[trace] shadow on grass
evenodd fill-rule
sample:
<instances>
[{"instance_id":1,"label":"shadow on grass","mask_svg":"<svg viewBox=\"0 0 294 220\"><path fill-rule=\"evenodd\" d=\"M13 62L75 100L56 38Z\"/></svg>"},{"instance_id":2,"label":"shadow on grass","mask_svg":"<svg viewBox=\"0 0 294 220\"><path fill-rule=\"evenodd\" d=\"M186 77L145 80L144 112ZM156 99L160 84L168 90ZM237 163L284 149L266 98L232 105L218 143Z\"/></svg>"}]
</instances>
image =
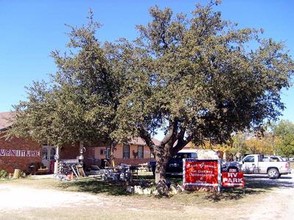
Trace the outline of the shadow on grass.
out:
<instances>
[{"instance_id":1,"label":"shadow on grass","mask_svg":"<svg viewBox=\"0 0 294 220\"><path fill-rule=\"evenodd\" d=\"M128 183L121 181L102 181L101 179L95 178L85 178L73 181L66 182L62 182L57 186L60 188L70 191L86 192L95 194L104 193L105 193L109 195L119 196L126 195L131 195L131 193L127 191L127 187L130 186L139 185L143 187L148 187L152 185L154 181L155 180L151 177L147 176L148 177L135 177L132 182Z\"/></svg>"},{"instance_id":2,"label":"shadow on grass","mask_svg":"<svg viewBox=\"0 0 294 220\"><path fill-rule=\"evenodd\" d=\"M264 189L269 189L285 187L288 188L292 188L294 187L294 183L292 181L288 181L293 178L289 177L282 177L278 179L261 178L251 177L247 177L245 178L246 186L247 188Z\"/></svg>"},{"instance_id":3,"label":"shadow on grass","mask_svg":"<svg viewBox=\"0 0 294 220\"><path fill-rule=\"evenodd\" d=\"M101 181L100 179L92 178L87 178L69 182L63 182L59 184L59 187L69 191L73 191L86 192L95 194L104 193L110 195L118 196L127 195L133 195L127 191L127 186L139 185L143 187L149 187L154 184L154 180L152 176L148 176L142 177L138 176L133 179L133 182L127 184L124 182L111 182ZM221 192L209 192L205 193L204 198L212 202L217 202L229 200L239 200L249 195L256 195L271 191L272 189L282 187L294 187L293 183L290 182L285 179L274 180L258 178L250 178L246 177L245 182L245 188L222 188ZM175 185L179 184L180 186L182 183L182 178L170 178L169 180L171 184ZM186 190L186 195L192 193L198 193L196 192L187 192Z\"/></svg>"},{"instance_id":4,"label":"shadow on grass","mask_svg":"<svg viewBox=\"0 0 294 220\"><path fill-rule=\"evenodd\" d=\"M104 193L111 195L119 196L124 195L130 195L126 190L127 187L125 183L121 182L109 182L103 181L96 179L79 179L81 180L67 182L63 182L59 184L59 187L63 189L71 191L86 192L95 194Z\"/></svg>"},{"instance_id":5,"label":"shadow on grass","mask_svg":"<svg viewBox=\"0 0 294 220\"><path fill-rule=\"evenodd\" d=\"M212 193L206 196L206 200L207 199L214 202L218 202L222 200L238 200L243 198L248 195L255 195L263 193L268 192L276 188L288 188L288 187L292 188L294 187L293 183L292 183L286 180L290 179L292 178L287 177L278 179L258 178L254 177L246 177L245 182L246 182L245 187L246 188L222 188L221 192L219 193Z\"/></svg>"},{"instance_id":6,"label":"shadow on grass","mask_svg":"<svg viewBox=\"0 0 294 220\"><path fill-rule=\"evenodd\" d=\"M264 193L271 190L271 188L248 188L247 186L244 188L238 188L240 187L232 188L234 187L228 188L223 188L222 187L221 192L212 192L208 194L205 198L206 199L213 202L217 202L229 200L236 200L236 201L244 198L247 196L252 195L256 195Z\"/></svg>"},{"instance_id":7,"label":"shadow on grass","mask_svg":"<svg viewBox=\"0 0 294 220\"><path fill-rule=\"evenodd\" d=\"M225 200L239 200L245 197L246 195L243 190L244 189L240 190L233 189L235 190L228 190L224 191L224 189L222 192L218 193L217 192L211 193L204 198L206 199L213 202L219 202ZM257 192L255 193L259 193L261 192Z\"/></svg>"}]
</instances>

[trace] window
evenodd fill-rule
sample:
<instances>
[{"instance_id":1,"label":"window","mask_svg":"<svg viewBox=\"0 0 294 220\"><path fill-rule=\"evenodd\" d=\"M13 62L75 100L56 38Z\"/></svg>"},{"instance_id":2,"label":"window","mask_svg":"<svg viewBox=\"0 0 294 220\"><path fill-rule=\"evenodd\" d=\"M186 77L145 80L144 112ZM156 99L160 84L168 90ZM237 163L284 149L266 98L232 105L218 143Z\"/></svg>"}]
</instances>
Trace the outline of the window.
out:
<instances>
[{"instance_id":1,"label":"window","mask_svg":"<svg viewBox=\"0 0 294 220\"><path fill-rule=\"evenodd\" d=\"M278 157L272 156L270 158L270 162L279 162L280 161Z\"/></svg>"},{"instance_id":2,"label":"window","mask_svg":"<svg viewBox=\"0 0 294 220\"><path fill-rule=\"evenodd\" d=\"M144 159L144 146L138 146L138 152L137 150L138 154L138 158L142 159L143 157Z\"/></svg>"},{"instance_id":3,"label":"window","mask_svg":"<svg viewBox=\"0 0 294 220\"><path fill-rule=\"evenodd\" d=\"M176 159L191 158L197 158L197 153L191 153L187 152L189 153L178 153L174 156L172 157Z\"/></svg>"},{"instance_id":4,"label":"window","mask_svg":"<svg viewBox=\"0 0 294 220\"><path fill-rule=\"evenodd\" d=\"M123 158L126 159L130 158L130 146L128 145L123 145Z\"/></svg>"},{"instance_id":5,"label":"window","mask_svg":"<svg viewBox=\"0 0 294 220\"><path fill-rule=\"evenodd\" d=\"M269 162L270 161L269 157L265 156L262 161L263 162Z\"/></svg>"},{"instance_id":6,"label":"window","mask_svg":"<svg viewBox=\"0 0 294 220\"><path fill-rule=\"evenodd\" d=\"M254 162L254 156L249 156L245 158L244 161L245 162Z\"/></svg>"},{"instance_id":7,"label":"window","mask_svg":"<svg viewBox=\"0 0 294 220\"><path fill-rule=\"evenodd\" d=\"M108 147L104 150L104 154L106 159L110 159L111 152L110 151L110 147Z\"/></svg>"},{"instance_id":8,"label":"window","mask_svg":"<svg viewBox=\"0 0 294 220\"><path fill-rule=\"evenodd\" d=\"M50 153L50 160L51 160L55 159L56 149L55 148L51 148Z\"/></svg>"},{"instance_id":9,"label":"window","mask_svg":"<svg viewBox=\"0 0 294 220\"><path fill-rule=\"evenodd\" d=\"M47 160L48 158L48 152L47 148L43 148L42 151L42 159Z\"/></svg>"}]
</instances>

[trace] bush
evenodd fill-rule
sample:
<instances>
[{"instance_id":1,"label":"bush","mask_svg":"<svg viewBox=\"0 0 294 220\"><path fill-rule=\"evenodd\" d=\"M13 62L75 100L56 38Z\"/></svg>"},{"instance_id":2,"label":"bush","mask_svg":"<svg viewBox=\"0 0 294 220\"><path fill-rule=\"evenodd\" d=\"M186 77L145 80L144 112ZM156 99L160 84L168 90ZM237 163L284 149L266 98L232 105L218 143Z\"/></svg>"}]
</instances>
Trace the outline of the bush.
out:
<instances>
[{"instance_id":1,"label":"bush","mask_svg":"<svg viewBox=\"0 0 294 220\"><path fill-rule=\"evenodd\" d=\"M9 175L8 174L5 170L0 170L0 178L5 178Z\"/></svg>"}]
</instances>

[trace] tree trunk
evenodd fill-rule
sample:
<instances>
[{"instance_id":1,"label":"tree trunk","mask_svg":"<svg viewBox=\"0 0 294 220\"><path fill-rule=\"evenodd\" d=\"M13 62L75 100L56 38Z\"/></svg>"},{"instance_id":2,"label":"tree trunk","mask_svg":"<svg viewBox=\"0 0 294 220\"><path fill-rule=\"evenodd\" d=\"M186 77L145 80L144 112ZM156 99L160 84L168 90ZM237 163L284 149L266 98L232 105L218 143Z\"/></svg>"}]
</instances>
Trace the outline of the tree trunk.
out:
<instances>
[{"instance_id":1,"label":"tree trunk","mask_svg":"<svg viewBox=\"0 0 294 220\"><path fill-rule=\"evenodd\" d=\"M166 169L169 161L172 157L173 156L187 144L187 140L184 140L183 137L184 131L181 135L181 132L177 137L176 139L176 135L170 135L170 137L166 136L167 141L163 140L161 144L161 146L155 147L156 162L155 177L155 182L157 186L157 190L159 194L164 196L168 196L170 184L168 180L167 182L166 175Z\"/></svg>"},{"instance_id":2,"label":"tree trunk","mask_svg":"<svg viewBox=\"0 0 294 220\"><path fill-rule=\"evenodd\" d=\"M156 161L155 178L156 188L159 194L160 195L164 196L168 196L169 190L169 186L168 182L166 178L166 169L170 156L169 151L167 146L164 145L159 148L156 149Z\"/></svg>"},{"instance_id":3,"label":"tree trunk","mask_svg":"<svg viewBox=\"0 0 294 220\"><path fill-rule=\"evenodd\" d=\"M186 129L184 128L179 129L179 122L175 117L175 120L170 122L170 126L167 133L161 142L161 146L155 146L152 142L151 138L147 131L143 127L140 131L140 134L150 148L151 152L154 152L156 161L155 178L155 182L157 186L157 190L160 195L167 196L169 192L169 188L170 184L166 179L166 170L168 163L169 159L185 146L192 138L190 137L184 139Z\"/></svg>"},{"instance_id":4,"label":"tree trunk","mask_svg":"<svg viewBox=\"0 0 294 220\"><path fill-rule=\"evenodd\" d=\"M156 160L155 180L155 183L157 183L161 180L165 180L166 178L166 168L168 160L164 158L159 158L157 159Z\"/></svg>"}]
</instances>

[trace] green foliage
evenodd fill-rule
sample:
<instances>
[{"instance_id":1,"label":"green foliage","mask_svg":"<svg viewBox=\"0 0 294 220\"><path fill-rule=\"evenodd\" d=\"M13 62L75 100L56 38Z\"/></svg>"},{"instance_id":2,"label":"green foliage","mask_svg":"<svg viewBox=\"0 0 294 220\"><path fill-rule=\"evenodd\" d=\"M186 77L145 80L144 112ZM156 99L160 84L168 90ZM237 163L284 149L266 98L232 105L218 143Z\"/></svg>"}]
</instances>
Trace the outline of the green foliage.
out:
<instances>
[{"instance_id":1,"label":"green foliage","mask_svg":"<svg viewBox=\"0 0 294 220\"><path fill-rule=\"evenodd\" d=\"M9 175L8 174L5 170L0 170L0 179L5 178Z\"/></svg>"},{"instance_id":2,"label":"green foliage","mask_svg":"<svg viewBox=\"0 0 294 220\"><path fill-rule=\"evenodd\" d=\"M277 136L283 137L288 135L290 134L294 134L294 123L287 120L281 120L278 124L274 125L273 130L274 134Z\"/></svg>"},{"instance_id":3,"label":"green foliage","mask_svg":"<svg viewBox=\"0 0 294 220\"><path fill-rule=\"evenodd\" d=\"M162 151L172 155L191 140L197 144L207 140L215 142L223 142L230 138L231 133L235 131L241 131L252 126L259 126L265 119L276 120L284 106L280 98L280 89L289 87L290 77L293 73L293 61L284 50L283 45L270 39L261 39L261 31L248 28L238 29L229 22L222 20L220 13L213 11L214 3L205 6L197 6L190 19L182 14L174 16L170 9L161 10L157 7L150 8L151 22L145 26L138 26L140 36L132 47L133 53L129 56L120 56L120 63L132 63L126 78L129 86L119 108L120 112L128 112L120 115L123 119L122 129L127 130L134 127L142 134L151 133L160 128L164 130L166 136L162 143L169 147ZM247 47L253 43L257 45L256 49L249 51Z\"/></svg>"},{"instance_id":4,"label":"green foliage","mask_svg":"<svg viewBox=\"0 0 294 220\"><path fill-rule=\"evenodd\" d=\"M283 140L282 144L277 146L278 152L278 154L283 156L290 157L294 155L294 135L290 136L292 137L287 137L287 138Z\"/></svg>"},{"instance_id":5,"label":"green foliage","mask_svg":"<svg viewBox=\"0 0 294 220\"><path fill-rule=\"evenodd\" d=\"M278 124L274 126L274 131L273 129L274 134L280 141L278 145L277 144L278 154L279 154L283 156L289 157L294 155L294 123L291 122L286 120L283 120L278 123Z\"/></svg>"},{"instance_id":6,"label":"green foliage","mask_svg":"<svg viewBox=\"0 0 294 220\"><path fill-rule=\"evenodd\" d=\"M38 142L60 146L66 143L75 143L81 141L85 142L96 141L110 141L110 135L116 124L114 119L118 101L117 96L119 82L111 68L106 54L95 37L95 33L100 24L93 21L93 15L90 11L89 22L87 25L80 28L71 27L70 40L68 47L71 50L76 52L62 55L57 51L52 52L52 56L55 60L58 70L56 74L52 75L50 83L42 82L34 82L32 86L27 88L28 100L21 102L14 107L17 114L17 119L9 133L15 135L31 137Z\"/></svg>"},{"instance_id":7,"label":"green foliage","mask_svg":"<svg viewBox=\"0 0 294 220\"><path fill-rule=\"evenodd\" d=\"M133 134L138 134L145 139L150 147L150 136L160 128L166 134L159 147L154 148L157 159L156 182L165 178L165 166L169 158L191 141L197 145L207 140L213 143L221 143L227 141L233 132L243 131L254 126L258 127L266 120L276 120L284 108L280 95L281 89L290 87L290 78L293 74L293 60L287 54L282 43L276 42L271 39L262 39L262 31L249 28L240 29L229 22L222 19L220 12L216 12L212 9L218 3L213 2L203 7L198 5L190 17L180 14L174 16L170 9L161 10L157 7L150 8L151 21L145 26L141 25L137 27L140 33L139 38L133 43L125 42L119 44L120 50L116 60L125 76L126 87L118 109L119 125L117 132L129 131ZM256 48L249 47L256 44Z\"/></svg>"}]
</instances>

